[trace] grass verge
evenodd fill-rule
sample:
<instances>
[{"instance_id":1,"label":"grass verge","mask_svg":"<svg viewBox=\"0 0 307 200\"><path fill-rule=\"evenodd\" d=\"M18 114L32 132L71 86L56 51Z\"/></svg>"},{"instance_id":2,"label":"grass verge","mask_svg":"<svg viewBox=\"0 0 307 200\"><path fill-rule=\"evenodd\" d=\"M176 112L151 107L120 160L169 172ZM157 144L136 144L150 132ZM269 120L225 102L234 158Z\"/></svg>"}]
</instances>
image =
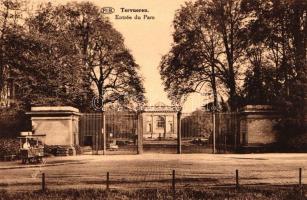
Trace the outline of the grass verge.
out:
<instances>
[{"instance_id":1,"label":"grass verge","mask_svg":"<svg viewBox=\"0 0 307 200\"><path fill-rule=\"evenodd\" d=\"M84 189L78 190L74 189L58 190L48 190L44 192L40 191L26 192L14 192L0 191L0 200L15 200L36 199L34 200L53 199L74 200L78 199L82 200L105 199L117 200L122 199L139 199L141 200L146 199L159 200L188 199L220 199L224 200L226 199L263 200L278 200L283 199L300 200L307 199L307 196L299 188L267 188L263 189L249 188L244 188L237 190L233 188L218 188L214 189L180 189L176 191L175 198L173 193L171 190L161 189L153 189L131 190L127 191L123 190L112 190L108 191L101 189Z\"/></svg>"}]
</instances>

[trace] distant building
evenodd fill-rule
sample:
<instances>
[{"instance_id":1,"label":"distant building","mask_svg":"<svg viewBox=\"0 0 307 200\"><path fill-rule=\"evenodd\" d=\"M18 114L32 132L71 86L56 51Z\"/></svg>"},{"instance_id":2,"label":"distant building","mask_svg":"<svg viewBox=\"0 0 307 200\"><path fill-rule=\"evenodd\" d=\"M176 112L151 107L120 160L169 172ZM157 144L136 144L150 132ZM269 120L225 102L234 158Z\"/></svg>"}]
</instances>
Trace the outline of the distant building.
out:
<instances>
[{"instance_id":1,"label":"distant building","mask_svg":"<svg viewBox=\"0 0 307 200\"><path fill-rule=\"evenodd\" d=\"M159 102L153 106L148 106L144 108L144 111L142 116L143 118L143 137L147 139L151 139L162 138L166 139L169 138L177 138L177 115L178 109L174 106L168 106L163 103Z\"/></svg>"}]
</instances>

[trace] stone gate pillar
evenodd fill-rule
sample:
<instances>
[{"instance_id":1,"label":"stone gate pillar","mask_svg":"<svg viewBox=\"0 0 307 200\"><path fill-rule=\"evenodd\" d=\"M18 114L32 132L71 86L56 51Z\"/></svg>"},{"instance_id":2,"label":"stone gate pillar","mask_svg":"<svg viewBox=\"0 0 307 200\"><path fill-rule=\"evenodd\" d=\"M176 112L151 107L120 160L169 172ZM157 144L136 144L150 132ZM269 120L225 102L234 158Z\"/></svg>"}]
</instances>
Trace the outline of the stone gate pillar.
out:
<instances>
[{"instance_id":1,"label":"stone gate pillar","mask_svg":"<svg viewBox=\"0 0 307 200\"><path fill-rule=\"evenodd\" d=\"M274 127L277 123L277 122L280 117L272 108L272 106L266 105L246 105L241 112L240 123L240 143L242 147L264 146L269 145L277 142L277 131Z\"/></svg>"},{"instance_id":2,"label":"stone gate pillar","mask_svg":"<svg viewBox=\"0 0 307 200\"><path fill-rule=\"evenodd\" d=\"M137 154L142 154L143 152L143 129L144 129L142 112L137 112Z\"/></svg>"},{"instance_id":3,"label":"stone gate pillar","mask_svg":"<svg viewBox=\"0 0 307 200\"><path fill-rule=\"evenodd\" d=\"M53 107L42 106L38 107L32 107L30 112L26 112L31 118L32 127L34 128L34 134L42 134L46 135L45 144L50 145L73 146L79 144L79 123L78 125L80 115L79 110L73 107L67 106L55 106Z\"/></svg>"}]
</instances>

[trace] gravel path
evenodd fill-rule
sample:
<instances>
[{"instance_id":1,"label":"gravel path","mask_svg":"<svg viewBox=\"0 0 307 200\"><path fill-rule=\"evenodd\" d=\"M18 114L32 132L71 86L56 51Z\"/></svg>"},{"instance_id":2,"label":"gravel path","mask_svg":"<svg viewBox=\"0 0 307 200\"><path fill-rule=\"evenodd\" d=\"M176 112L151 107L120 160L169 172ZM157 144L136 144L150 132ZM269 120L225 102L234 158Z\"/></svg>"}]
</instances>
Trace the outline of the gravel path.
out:
<instances>
[{"instance_id":1,"label":"gravel path","mask_svg":"<svg viewBox=\"0 0 307 200\"><path fill-rule=\"evenodd\" d=\"M240 184L245 185L293 185L298 183L299 168L303 168L303 183L307 177L304 172L304 168L307 169L307 154L220 154L216 155L210 154L145 154L141 155L109 155L105 156L99 155L87 155L71 157L62 157L48 158L45 165L33 165L29 166L21 165L20 162L0 162L0 189L11 190L25 191L40 189L42 171L46 174L46 180L47 188L91 188L95 187L100 188L105 188L106 173L110 172L110 188L117 188L125 189L138 188L163 188L171 186L172 169L176 171L176 187L194 187L227 186L235 184L235 170L239 169Z\"/></svg>"}]
</instances>

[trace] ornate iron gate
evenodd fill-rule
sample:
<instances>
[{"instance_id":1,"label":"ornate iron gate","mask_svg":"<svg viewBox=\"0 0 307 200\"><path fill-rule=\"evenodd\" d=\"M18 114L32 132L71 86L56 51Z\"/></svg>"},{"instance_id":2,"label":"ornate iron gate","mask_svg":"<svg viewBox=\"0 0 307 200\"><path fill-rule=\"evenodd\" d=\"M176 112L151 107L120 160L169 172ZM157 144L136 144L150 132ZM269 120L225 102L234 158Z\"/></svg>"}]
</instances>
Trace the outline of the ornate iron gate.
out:
<instances>
[{"instance_id":1,"label":"ornate iron gate","mask_svg":"<svg viewBox=\"0 0 307 200\"><path fill-rule=\"evenodd\" d=\"M136 153L137 143L137 115L135 112L123 111L122 112L116 111L104 111L105 118L105 122L106 126L104 129L106 136L106 149L109 154L124 153ZM80 134L80 146L89 146L95 151L104 150L104 137L102 132L103 124L103 120L102 113L97 112L95 113L83 113L80 118L79 128Z\"/></svg>"},{"instance_id":2,"label":"ornate iron gate","mask_svg":"<svg viewBox=\"0 0 307 200\"><path fill-rule=\"evenodd\" d=\"M235 151L239 143L240 137L239 138L240 133L239 120L238 113L219 112L215 113L215 123L214 120L213 113L199 110L192 113L183 113L181 117L181 124L182 146L182 153L213 153L214 143L215 143L215 147L217 153L229 152L230 151ZM215 135L215 142L214 141L214 135ZM213 132L215 128L215 134Z\"/></svg>"},{"instance_id":3,"label":"ornate iron gate","mask_svg":"<svg viewBox=\"0 0 307 200\"><path fill-rule=\"evenodd\" d=\"M214 146L217 153L234 152L240 143L241 138L240 136L239 117L238 113L223 113L219 112L215 113L215 138L213 135L213 113L202 111L198 111L191 113L185 113L181 115L180 124L181 138L180 142L181 146L178 146L179 142L177 137L173 138L144 139L143 136L144 129L149 128L142 122L144 117L146 123L146 116L140 115L139 118L136 112L122 111L105 111L105 119L106 129L105 127L106 149L109 154L124 154L131 153L136 154L137 152L142 153L144 147L146 152L157 152L176 153L178 148L181 147L181 153L213 153ZM104 149L104 135L102 134L103 122L102 113L83 113L80 119L80 146L90 146L93 150L97 152Z\"/></svg>"}]
</instances>

